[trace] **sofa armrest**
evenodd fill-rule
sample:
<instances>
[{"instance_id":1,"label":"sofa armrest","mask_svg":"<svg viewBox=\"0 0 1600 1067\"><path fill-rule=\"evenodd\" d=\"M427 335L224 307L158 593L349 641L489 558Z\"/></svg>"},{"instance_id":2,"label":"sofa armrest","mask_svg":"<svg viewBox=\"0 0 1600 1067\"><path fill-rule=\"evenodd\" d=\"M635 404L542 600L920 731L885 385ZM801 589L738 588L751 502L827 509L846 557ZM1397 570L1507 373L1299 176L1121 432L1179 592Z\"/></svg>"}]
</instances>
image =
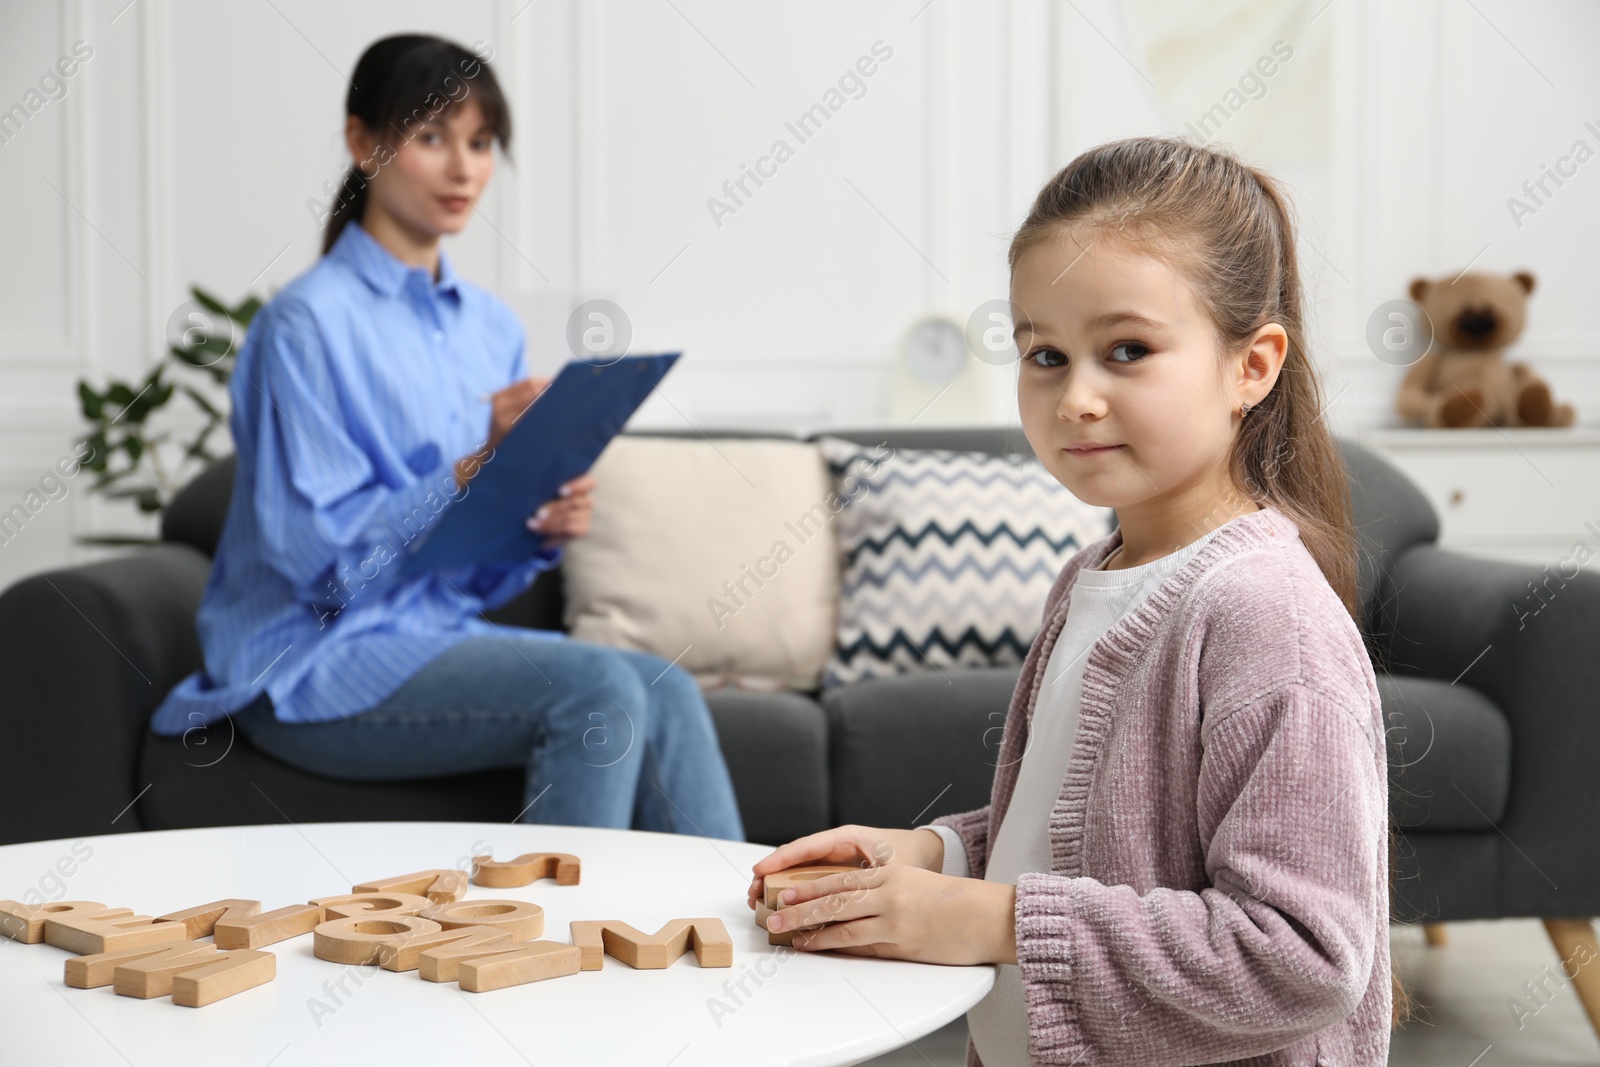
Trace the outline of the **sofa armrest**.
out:
<instances>
[{"instance_id":1,"label":"sofa armrest","mask_svg":"<svg viewBox=\"0 0 1600 1067\"><path fill-rule=\"evenodd\" d=\"M1503 915L1543 916L1600 914L1600 856L1586 844L1600 814L1600 776L1593 767L1600 741L1600 576L1555 559L1544 568L1465 555L1423 544L1404 553L1396 563L1391 673L1416 675L1469 686L1487 695L1504 712L1511 728L1511 789L1496 838L1501 855L1500 904Z\"/></svg>"},{"instance_id":2,"label":"sofa armrest","mask_svg":"<svg viewBox=\"0 0 1600 1067\"><path fill-rule=\"evenodd\" d=\"M7 688L0 759L0 843L140 830L137 810L125 810L145 784L135 781L141 744L151 713L176 683L203 663L194 621L211 565L208 557L190 546L164 543L127 556L27 577L0 595L0 668Z\"/></svg>"}]
</instances>

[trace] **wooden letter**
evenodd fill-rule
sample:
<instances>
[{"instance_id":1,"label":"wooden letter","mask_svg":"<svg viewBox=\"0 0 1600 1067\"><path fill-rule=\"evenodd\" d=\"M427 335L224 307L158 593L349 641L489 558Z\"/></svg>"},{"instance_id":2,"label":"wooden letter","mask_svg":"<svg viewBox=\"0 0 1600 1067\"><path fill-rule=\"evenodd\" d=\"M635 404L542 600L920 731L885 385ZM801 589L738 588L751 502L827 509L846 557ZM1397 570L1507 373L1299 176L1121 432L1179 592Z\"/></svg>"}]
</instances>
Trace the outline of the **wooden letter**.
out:
<instances>
[{"instance_id":1,"label":"wooden letter","mask_svg":"<svg viewBox=\"0 0 1600 1067\"><path fill-rule=\"evenodd\" d=\"M499 862L489 858L474 858L472 881L479 886L500 888L524 886L540 878L554 877L558 885L577 885L580 881L580 859L575 855L560 853L529 853L508 861Z\"/></svg>"},{"instance_id":2,"label":"wooden letter","mask_svg":"<svg viewBox=\"0 0 1600 1067\"><path fill-rule=\"evenodd\" d=\"M312 904L291 905L262 915L260 901L243 899L225 899L163 915L161 919L185 923L190 940L211 936L221 949L257 949L310 932L324 919L324 909Z\"/></svg>"},{"instance_id":3,"label":"wooden letter","mask_svg":"<svg viewBox=\"0 0 1600 1067\"><path fill-rule=\"evenodd\" d=\"M180 972L172 976L172 1002L180 1006L200 1007L275 979L275 955L269 952L249 950L223 952L220 959L197 968Z\"/></svg>"},{"instance_id":4,"label":"wooden letter","mask_svg":"<svg viewBox=\"0 0 1600 1067\"><path fill-rule=\"evenodd\" d=\"M146 999L170 995L172 976L178 972L214 962L219 955L215 945L200 943L186 943L179 945L161 946L158 951L147 956L117 963L113 970L113 988L117 994Z\"/></svg>"},{"instance_id":5,"label":"wooden letter","mask_svg":"<svg viewBox=\"0 0 1600 1067\"><path fill-rule=\"evenodd\" d=\"M375 918L361 915L325 921L315 928L313 936L313 953L317 958L340 964L359 965L382 962L393 950L384 951L384 945L403 935L437 933L442 929L438 923L414 916L389 914Z\"/></svg>"},{"instance_id":6,"label":"wooden letter","mask_svg":"<svg viewBox=\"0 0 1600 1067\"><path fill-rule=\"evenodd\" d=\"M185 952L196 957L216 956L216 947L210 943L162 944L124 949L69 958L65 961L64 983L71 988L98 988L113 983L115 968L127 963L175 951Z\"/></svg>"},{"instance_id":7,"label":"wooden letter","mask_svg":"<svg viewBox=\"0 0 1600 1067\"><path fill-rule=\"evenodd\" d=\"M795 933L812 930L832 925L832 921L819 922L778 932L767 930L766 922L781 905L780 893L803 882L815 880L829 875L861 871L867 868L852 866L829 865L810 865L793 867L765 876L763 880L764 901L756 905L756 925L767 932L769 945L792 945Z\"/></svg>"},{"instance_id":8,"label":"wooden letter","mask_svg":"<svg viewBox=\"0 0 1600 1067\"><path fill-rule=\"evenodd\" d=\"M65 961L65 983L72 988L96 988L120 982L114 991L140 997L159 996L162 984L169 986L175 1004L198 1007L270 981L275 977L275 955L253 950L218 952L213 945L191 943L147 946L71 958ZM147 960L159 971L142 973L128 965Z\"/></svg>"},{"instance_id":9,"label":"wooden letter","mask_svg":"<svg viewBox=\"0 0 1600 1067\"><path fill-rule=\"evenodd\" d=\"M433 902L424 896L393 892L348 894L313 899L310 903L326 909L326 919L360 916L366 918L396 915L415 915L425 908L432 906Z\"/></svg>"},{"instance_id":10,"label":"wooden letter","mask_svg":"<svg viewBox=\"0 0 1600 1067\"><path fill-rule=\"evenodd\" d=\"M393 971L420 969L422 954L451 945L483 945L508 944L512 941L508 932L491 927L473 926L427 933L402 934L384 943L384 950L380 955L381 967ZM420 976L427 979L427 973ZM436 977L428 980L442 980Z\"/></svg>"},{"instance_id":11,"label":"wooden letter","mask_svg":"<svg viewBox=\"0 0 1600 1067\"><path fill-rule=\"evenodd\" d=\"M767 929L767 920L774 914L773 910L758 901L755 911L755 920L758 927L767 933L769 945L792 945L795 934L799 932L813 930L832 925L831 921L817 923L774 932Z\"/></svg>"},{"instance_id":12,"label":"wooden letter","mask_svg":"<svg viewBox=\"0 0 1600 1067\"><path fill-rule=\"evenodd\" d=\"M98 902L86 901L64 901L35 905L26 905L13 900L0 900L0 934L23 943L35 944L44 942L46 919L52 916L64 918L96 915L103 918L112 914L132 916L131 909L110 909Z\"/></svg>"},{"instance_id":13,"label":"wooden letter","mask_svg":"<svg viewBox=\"0 0 1600 1067\"><path fill-rule=\"evenodd\" d=\"M107 909L99 913L46 914L44 938L47 943L79 955L94 954L148 945L188 941L185 923L160 921L148 916L130 915L127 909Z\"/></svg>"},{"instance_id":14,"label":"wooden letter","mask_svg":"<svg viewBox=\"0 0 1600 1067\"><path fill-rule=\"evenodd\" d=\"M418 959L419 978L432 982L448 982L457 980L461 964L468 960L501 953L522 946L512 941L507 931L489 927L472 927L449 932L458 934L465 933L474 936L463 936L450 943L429 947L420 952Z\"/></svg>"},{"instance_id":15,"label":"wooden letter","mask_svg":"<svg viewBox=\"0 0 1600 1067\"><path fill-rule=\"evenodd\" d=\"M367 882L352 887L352 892L357 894L378 893L394 893L426 896L434 904L460 900L465 895L468 878L467 872L462 870L432 869L424 871Z\"/></svg>"},{"instance_id":16,"label":"wooden letter","mask_svg":"<svg viewBox=\"0 0 1600 1067\"><path fill-rule=\"evenodd\" d=\"M575 974L581 969L582 951L579 947L550 941L537 941L515 950L464 961L459 965L459 985L462 990L480 992Z\"/></svg>"},{"instance_id":17,"label":"wooden letter","mask_svg":"<svg viewBox=\"0 0 1600 1067\"><path fill-rule=\"evenodd\" d=\"M647 935L626 923L616 920L576 921L571 923L571 942L582 949L582 970L596 970L602 967L603 955L609 954L638 969L663 969L692 945L700 967L732 967L732 940L720 918L671 919L655 935Z\"/></svg>"},{"instance_id":18,"label":"wooden letter","mask_svg":"<svg viewBox=\"0 0 1600 1067\"><path fill-rule=\"evenodd\" d=\"M544 908L524 901L508 900L465 900L436 905L419 912L420 917L434 921L446 929L474 926L486 926L506 929L513 941L530 941L541 936L545 927Z\"/></svg>"},{"instance_id":19,"label":"wooden letter","mask_svg":"<svg viewBox=\"0 0 1600 1067\"><path fill-rule=\"evenodd\" d=\"M776 910L782 906L780 895L783 890L793 887L799 883L809 881L835 874L863 871L867 868L853 866L823 865L793 867L767 875L763 878L764 902L769 909Z\"/></svg>"}]
</instances>

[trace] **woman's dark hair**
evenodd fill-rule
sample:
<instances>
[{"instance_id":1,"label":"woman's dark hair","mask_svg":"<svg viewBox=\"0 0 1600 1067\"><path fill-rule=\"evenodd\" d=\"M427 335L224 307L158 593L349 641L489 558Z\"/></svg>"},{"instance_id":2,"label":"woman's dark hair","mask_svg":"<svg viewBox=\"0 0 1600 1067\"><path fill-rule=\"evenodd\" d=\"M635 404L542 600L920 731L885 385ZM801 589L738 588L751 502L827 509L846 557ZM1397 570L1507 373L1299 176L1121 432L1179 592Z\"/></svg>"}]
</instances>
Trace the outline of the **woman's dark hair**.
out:
<instances>
[{"instance_id":1,"label":"woman's dark hair","mask_svg":"<svg viewBox=\"0 0 1600 1067\"><path fill-rule=\"evenodd\" d=\"M432 35L403 34L386 37L372 43L358 59L346 98L345 115L358 117L391 154L411 138L420 124L475 98L503 151L509 156L512 129L508 103L486 58L455 43ZM328 253L349 221L362 219L368 200L367 184L371 177L361 174L359 164L366 161L356 161L347 171L327 219L322 251ZM374 154L380 163L392 157Z\"/></svg>"},{"instance_id":2,"label":"woman's dark hair","mask_svg":"<svg viewBox=\"0 0 1600 1067\"><path fill-rule=\"evenodd\" d=\"M1024 251L1070 227L1083 227L1092 242L1103 237L1166 260L1184 275L1213 321L1218 354L1238 355L1262 325L1278 323L1288 336L1287 352L1274 387L1239 423L1228 461L1232 482L1258 506L1273 505L1293 521L1322 574L1359 627L1356 543L1349 479L1337 445L1322 415L1322 389L1308 346L1294 224L1287 188L1265 170L1246 164L1226 145L1197 144L1178 137L1131 137L1095 146L1072 160L1045 184L1011 243L1008 260L1013 273ZM1392 1027L1413 1017L1416 1007L1391 960ZM1391 894L1399 840L1392 824L1389 833Z\"/></svg>"}]
</instances>

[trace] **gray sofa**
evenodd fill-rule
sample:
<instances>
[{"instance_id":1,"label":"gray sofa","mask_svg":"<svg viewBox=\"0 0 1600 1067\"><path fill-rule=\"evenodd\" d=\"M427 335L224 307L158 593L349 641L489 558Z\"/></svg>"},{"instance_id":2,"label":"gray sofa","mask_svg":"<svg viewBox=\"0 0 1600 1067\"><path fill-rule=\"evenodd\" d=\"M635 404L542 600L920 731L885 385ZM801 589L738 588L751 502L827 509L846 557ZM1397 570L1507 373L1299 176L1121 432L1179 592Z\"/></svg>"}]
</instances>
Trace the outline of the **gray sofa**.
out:
<instances>
[{"instance_id":1,"label":"gray sofa","mask_svg":"<svg viewBox=\"0 0 1600 1067\"><path fill-rule=\"evenodd\" d=\"M1530 566L1466 557L1437 547L1438 519L1415 485L1371 451L1344 439L1362 545L1360 581L1363 625L1375 661L1390 731L1392 816L1404 833L1393 904L1395 920L1433 922L1498 916L1585 917L1600 911L1600 862L1583 829L1600 811L1600 779L1588 765L1599 749L1600 577L1588 572L1566 582L1538 616L1520 621L1512 610L1542 573ZM164 514L161 544L116 559L30 577L0 595L0 650L6 683L0 773L0 842L208 825L343 820L511 820L522 804L520 770L427 780L359 784L303 773L260 753L224 723L187 743L150 733L148 718L168 688L202 662L193 621L230 496L231 458L199 476ZM1019 670L1009 667L910 674L817 693L711 692L708 697L750 840L774 844L847 822L904 827L988 803L997 734ZM1029 446L1015 428L828 430L865 444L1025 453ZM559 570L544 573L527 593L490 616L498 621L547 628L562 627Z\"/></svg>"}]
</instances>

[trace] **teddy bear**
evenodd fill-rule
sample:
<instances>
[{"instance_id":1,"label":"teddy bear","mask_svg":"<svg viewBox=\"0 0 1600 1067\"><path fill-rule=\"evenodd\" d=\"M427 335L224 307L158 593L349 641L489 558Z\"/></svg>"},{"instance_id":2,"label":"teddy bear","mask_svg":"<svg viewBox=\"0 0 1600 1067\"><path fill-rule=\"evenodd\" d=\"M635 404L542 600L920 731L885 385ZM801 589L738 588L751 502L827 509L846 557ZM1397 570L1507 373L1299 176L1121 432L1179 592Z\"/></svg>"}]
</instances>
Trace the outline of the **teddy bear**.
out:
<instances>
[{"instance_id":1,"label":"teddy bear","mask_svg":"<svg viewBox=\"0 0 1600 1067\"><path fill-rule=\"evenodd\" d=\"M1565 427L1575 422L1573 405L1554 403L1548 385L1526 364L1509 362L1504 355L1524 329L1527 298L1536 284L1533 274L1523 271L1514 274L1462 273L1454 281L1417 278L1410 285L1410 298L1425 312L1433 327L1432 343L1426 353L1410 367L1401 384L1395 406L1402 419L1430 427Z\"/></svg>"}]
</instances>

